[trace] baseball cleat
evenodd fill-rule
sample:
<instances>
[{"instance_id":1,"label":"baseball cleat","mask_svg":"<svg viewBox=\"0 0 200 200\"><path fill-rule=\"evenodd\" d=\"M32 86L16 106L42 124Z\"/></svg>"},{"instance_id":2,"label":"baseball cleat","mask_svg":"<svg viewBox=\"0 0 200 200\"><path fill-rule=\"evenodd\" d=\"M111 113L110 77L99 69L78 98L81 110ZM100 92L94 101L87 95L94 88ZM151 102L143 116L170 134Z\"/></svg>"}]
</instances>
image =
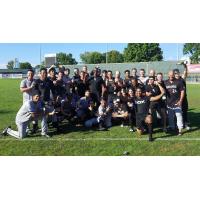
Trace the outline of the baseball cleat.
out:
<instances>
[{"instance_id":1,"label":"baseball cleat","mask_svg":"<svg viewBox=\"0 0 200 200\"><path fill-rule=\"evenodd\" d=\"M2 135L6 136L7 134L8 129L12 127L10 126L6 127L2 132Z\"/></svg>"}]
</instances>

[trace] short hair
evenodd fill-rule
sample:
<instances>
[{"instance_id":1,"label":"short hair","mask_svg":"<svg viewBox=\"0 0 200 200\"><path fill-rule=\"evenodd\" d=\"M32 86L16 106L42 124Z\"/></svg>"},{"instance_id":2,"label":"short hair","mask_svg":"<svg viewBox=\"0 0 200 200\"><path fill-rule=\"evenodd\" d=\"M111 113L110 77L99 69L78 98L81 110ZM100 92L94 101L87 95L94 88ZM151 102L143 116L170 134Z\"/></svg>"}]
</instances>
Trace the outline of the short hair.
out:
<instances>
[{"instance_id":1,"label":"short hair","mask_svg":"<svg viewBox=\"0 0 200 200\"><path fill-rule=\"evenodd\" d=\"M106 71L112 73L112 71L110 70Z\"/></svg>"},{"instance_id":2,"label":"short hair","mask_svg":"<svg viewBox=\"0 0 200 200\"><path fill-rule=\"evenodd\" d=\"M49 73L52 71L56 72L55 68L53 67L49 69Z\"/></svg>"},{"instance_id":3,"label":"short hair","mask_svg":"<svg viewBox=\"0 0 200 200\"><path fill-rule=\"evenodd\" d=\"M33 73L34 73L34 70L30 68L30 69L27 70L28 73L29 71Z\"/></svg>"},{"instance_id":4,"label":"short hair","mask_svg":"<svg viewBox=\"0 0 200 200\"><path fill-rule=\"evenodd\" d=\"M144 71L145 73L145 69L141 68L140 71Z\"/></svg>"},{"instance_id":5,"label":"short hair","mask_svg":"<svg viewBox=\"0 0 200 200\"><path fill-rule=\"evenodd\" d=\"M133 70L137 71L137 69L136 68L132 68L132 72Z\"/></svg>"},{"instance_id":6,"label":"short hair","mask_svg":"<svg viewBox=\"0 0 200 200\"><path fill-rule=\"evenodd\" d=\"M125 73L129 72L130 74L130 70L125 70L124 73Z\"/></svg>"},{"instance_id":7,"label":"short hair","mask_svg":"<svg viewBox=\"0 0 200 200\"><path fill-rule=\"evenodd\" d=\"M163 73L162 72L158 72L160 73L157 73L157 75L162 75L163 77Z\"/></svg>"},{"instance_id":8,"label":"short hair","mask_svg":"<svg viewBox=\"0 0 200 200\"><path fill-rule=\"evenodd\" d=\"M107 70L103 70L102 73L107 73L108 71Z\"/></svg>"},{"instance_id":9,"label":"short hair","mask_svg":"<svg viewBox=\"0 0 200 200\"><path fill-rule=\"evenodd\" d=\"M45 67L41 67L43 68L40 68L40 72L43 71L45 71L47 74L47 69Z\"/></svg>"}]
</instances>

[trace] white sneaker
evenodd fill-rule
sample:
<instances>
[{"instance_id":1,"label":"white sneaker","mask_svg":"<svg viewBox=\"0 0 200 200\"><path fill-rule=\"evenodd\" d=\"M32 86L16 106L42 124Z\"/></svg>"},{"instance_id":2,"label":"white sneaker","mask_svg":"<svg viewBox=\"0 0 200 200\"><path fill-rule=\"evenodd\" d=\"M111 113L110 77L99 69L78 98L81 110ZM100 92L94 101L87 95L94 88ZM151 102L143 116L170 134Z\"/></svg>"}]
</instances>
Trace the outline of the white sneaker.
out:
<instances>
[{"instance_id":1,"label":"white sneaker","mask_svg":"<svg viewBox=\"0 0 200 200\"><path fill-rule=\"evenodd\" d=\"M187 129L185 130L190 130L192 128L188 126L184 127Z\"/></svg>"},{"instance_id":2,"label":"white sneaker","mask_svg":"<svg viewBox=\"0 0 200 200\"><path fill-rule=\"evenodd\" d=\"M124 127L123 123L122 125L121 123L120 127Z\"/></svg>"},{"instance_id":3,"label":"white sneaker","mask_svg":"<svg viewBox=\"0 0 200 200\"><path fill-rule=\"evenodd\" d=\"M131 132L135 131L131 128L128 130Z\"/></svg>"}]
</instances>

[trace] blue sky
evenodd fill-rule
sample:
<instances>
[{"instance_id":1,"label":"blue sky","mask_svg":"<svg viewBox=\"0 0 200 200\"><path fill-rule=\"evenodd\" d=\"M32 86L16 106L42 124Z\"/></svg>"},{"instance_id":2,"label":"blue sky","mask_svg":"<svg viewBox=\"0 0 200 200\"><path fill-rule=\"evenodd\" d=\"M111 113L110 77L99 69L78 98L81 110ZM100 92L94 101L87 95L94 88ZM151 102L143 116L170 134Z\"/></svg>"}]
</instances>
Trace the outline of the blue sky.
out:
<instances>
[{"instance_id":1,"label":"blue sky","mask_svg":"<svg viewBox=\"0 0 200 200\"><path fill-rule=\"evenodd\" d=\"M2 44L1 42L0 47L0 68L5 68L6 65L9 60L13 60L14 58L18 58L19 62L26 62L24 61L30 62L33 66L40 63L40 45L41 47L41 57L44 58L44 54L51 53L56 53L61 52L72 53L76 60L79 62L81 61L79 55L84 52L87 51L95 51L104 52L115 49L121 52L123 52L124 48L128 45L125 43L107 43L109 44L103 43L67 43L63 44L51 43L40 44L34 43L23 43L25 44L16 43ZM177 58L177 51L180 59L183 56L182 51L183 47L183 43L178 45L175 43L161 43L160 45L163 51L164 60L176 60Z\"/></svg>"}]
</instances>

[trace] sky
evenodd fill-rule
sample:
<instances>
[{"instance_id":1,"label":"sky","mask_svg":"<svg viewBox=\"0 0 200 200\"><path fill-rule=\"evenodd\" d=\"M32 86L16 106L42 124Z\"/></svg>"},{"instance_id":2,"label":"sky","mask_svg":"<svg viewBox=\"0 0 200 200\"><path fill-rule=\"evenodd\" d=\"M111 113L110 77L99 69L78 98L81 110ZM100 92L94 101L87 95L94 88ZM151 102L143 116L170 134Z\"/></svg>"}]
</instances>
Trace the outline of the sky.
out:
<instances>
[{"instance_id":1,"label":"sky","mask_svg":"<svg viewBox=\"0 0 200 200\"><path fill-rule=\"evenodd\" d=\"M73 57L79 62L81 62L80 55L80 54L85 52L86 51L98 51L103 53L104 52L112 50L117 50L121 52L123 52L124 49L127 45L127 43L71 43L46 43L42 44L36 43L0 43L0 68L6 68L6 63L7 65L8 61L13 60L16 58L21 62L29 62L34 66L40 63L40 47L41 49L41 59L43 60L44 59L44 55L50 53L60 53L58 52L72 53ZM172 43L160 43L160 46L163 52L164 60L175 60L180 59L183 55L182 51L183 47L183 44L179 43L180 44Z\"/></svg>"}]
</instances>

